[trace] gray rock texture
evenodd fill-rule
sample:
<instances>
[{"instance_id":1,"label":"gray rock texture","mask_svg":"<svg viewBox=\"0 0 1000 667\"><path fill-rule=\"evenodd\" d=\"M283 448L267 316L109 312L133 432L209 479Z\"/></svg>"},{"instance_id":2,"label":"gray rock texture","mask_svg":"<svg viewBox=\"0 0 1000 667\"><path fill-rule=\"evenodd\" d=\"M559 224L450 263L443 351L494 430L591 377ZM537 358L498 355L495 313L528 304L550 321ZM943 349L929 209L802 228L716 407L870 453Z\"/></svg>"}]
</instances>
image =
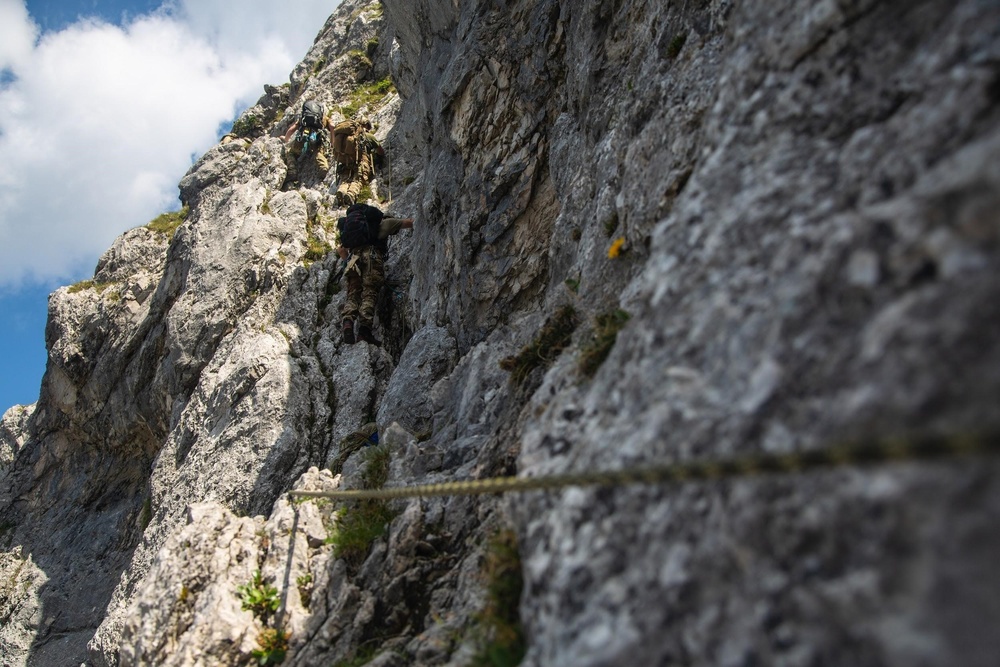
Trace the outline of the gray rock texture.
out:
<instances>
[{"instance_id":1,"label":"gray rock texture","mask_svg":"<svg viewBox=\"0 0 1000 667\"><path fill-rule=\"evenodd\" d=\"M288 491L356 489L383 472L391 486L516 475L531 476L814 450L857 439L984 434L995 440L1000 420L1000 3L980 0L771 2L615 0L343 1L285 86L270 86L224 141L200 158L178 186L188 216L172 235L142 227L125 233L99 261L93 280L52 293L46 337L50 360L36 405L10 409L0 423L0 641L4 665L254 665L276 627L288 635L284 664L477 665L505 635L489 619L510 614L523 633L523 665L862 666L990 666L1000 650L994 626L1000 611L999 465L993 456L952 457L709 481L394 500L379 506L288 495ZM305 99L318 99L341 118L355 108L375 119L391 163L372 185L372 202L416 225L393 238L375 323L384 346L342 343L334 199L335 174L304 170L291 182L281 137ZM490 573L508 531L518 538L519 601L498 612ZM356 516L370 509L376 536L355 553L343 547ZM244 607L242 593L257 574L278 605L267 614ZM574 315L559 346L538 345L568 307ZM371 94L390 75L395 88Z\"/></svg>"}]
</instances>

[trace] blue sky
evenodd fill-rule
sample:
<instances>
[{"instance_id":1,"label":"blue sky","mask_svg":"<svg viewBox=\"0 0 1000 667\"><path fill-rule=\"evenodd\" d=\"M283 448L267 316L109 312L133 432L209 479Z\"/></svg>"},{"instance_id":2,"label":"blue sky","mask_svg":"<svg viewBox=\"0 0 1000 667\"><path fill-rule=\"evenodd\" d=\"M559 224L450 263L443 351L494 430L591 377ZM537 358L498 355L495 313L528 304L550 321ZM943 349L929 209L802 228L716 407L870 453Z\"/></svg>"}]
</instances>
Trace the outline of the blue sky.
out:
<instances>
[{"instance_id":1,"label":"blue sky","mask_svg":"<svg viewBox=\"0 0 1000 667\"><path fill-rule=\"evenodd\" d=\"M0 0L0 410L37 401L46 358L44 337L49 292L92 276L97 260L119 234L178 206L176 184L194 160L218 140L219 130L262 95L264 84L283 84L296 63L301 60L339 0L240 0L141 0Z\"/></svg>"}]
</instances>

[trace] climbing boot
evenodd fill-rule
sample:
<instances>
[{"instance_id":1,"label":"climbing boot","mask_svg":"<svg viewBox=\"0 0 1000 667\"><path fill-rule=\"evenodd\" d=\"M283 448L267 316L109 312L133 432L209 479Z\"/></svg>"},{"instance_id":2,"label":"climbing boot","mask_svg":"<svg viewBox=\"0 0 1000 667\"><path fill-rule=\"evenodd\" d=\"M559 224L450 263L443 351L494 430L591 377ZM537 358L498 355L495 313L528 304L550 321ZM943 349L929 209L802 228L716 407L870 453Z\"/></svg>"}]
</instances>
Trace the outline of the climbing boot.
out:
<instances>
[{"instance_id":1,"label":"climbing boot","mask_svg":"<svg viewBox=\"0 0 1000 667\"><path fill-rule=\"evenodd\" d=\"M343 337L344 343L349 344L354 344L356 341L356 339L352 320L344 320L343 325Z\"/></svg>"},{"instance_id":2,"label":"climbing boot","mask_svg":"<svg viewBox=\"0 0 1000 667\"><path fill-rule=\"evenodd\" d=\"M381 342L375 338L369 326L364 325L360 325L357 334L358 339L377 347L381 347Z\"/></svg>"}]
</instances>

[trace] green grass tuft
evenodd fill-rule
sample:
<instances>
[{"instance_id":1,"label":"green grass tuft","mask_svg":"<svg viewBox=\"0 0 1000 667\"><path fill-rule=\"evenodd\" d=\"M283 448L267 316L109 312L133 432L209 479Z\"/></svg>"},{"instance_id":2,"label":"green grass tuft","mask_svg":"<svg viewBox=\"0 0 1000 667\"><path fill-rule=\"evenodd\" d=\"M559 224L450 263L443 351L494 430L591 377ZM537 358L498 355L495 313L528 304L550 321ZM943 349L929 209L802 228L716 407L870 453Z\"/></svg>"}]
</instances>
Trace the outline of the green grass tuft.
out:
<instances>
[{"instance_id":1,"label":"green grass tuft","mask_svg":"<svg viewBox=\"0 0 1000 667\"><path fill-rule=\"evenodd\" d=\"M370 112L377 110L388 95L397 91L389 76L380 80L360 85L348 94L348 102L340 107L341 113L348 118L353 118L362 107L368 107Z\"/></svg>"},{"instance_id":2,"label":"green grass tuft","mask_svg":"<svg viewBox=\"0 0 1000 667\"><path fill-rule=\"evenodd\" d=\"M158 216L148 223L147 222L146 228L159 234L165 235L168 239L172 238L177 229L187 218L190 212L189 207L185 205L177 211L164 213Z\"/></svg>"},{"instance_id":3,"label":"green grass tuft","mask_svg":"<svg viewBox=\"0 0 1000 667\"><path fill-rule=\"evenodd\" d=\"M97 282L92 279L87 279L69 286L68 291L71 294L80 292L85 290L94 289L99 294L104 294L102 293L115 283L109 282Z\"/></svg>"},{"instance_id":4,"label":"green grass tuft","mask_svg":"<svg viewBox=\"0 0 1000 667\"><path fill-rule=\"evenodd\" d=\"M603 363L610 352L615 342L619 331L624 327L630 316L627 312L621 309L616 309L596 317L594 330L590 341L581 351L579 362L579 369L586 377L592 377Z\"/></svg>"},{"instance_id":5,"label":"green grass tuft","mask_svg":"<svg viewBox=\"0 0 1000 667\"><path fill-rule=\"evenodd\" d=\"M606 235L609 239L613 235L619 224L619 217L617 211L613 211L604 219L603 226Z\"/></svg>"},{"instance_id":6,"label":"green grass tuft","mask_svg":"<svg viewBox=\"0 0 1000 667\"><path fill-rule=\"evenodd\" d=\"M322 216L315 218L307 218L306 225L307 236L306 239L306 251L303 256L304 260L309 263L324 259L329 253L333 251L333 247L323 238L316 233L317 223L320 228L326 229Z\"/></svg>"},{"instance_id":7,"label":"green grass tuft","mask_svg":"<svg viewBox=\"0 0 1000 667\"><path fill-rule=\"evenodd\" d=\"M384 535L396 514L385 500L360 500L347 503L341 512L334 531L326 541L334 546L334 557L344 559L350 567L358 567L363 563L373 542ZM389 472L390 454L388 449L385 445L367 448L364 454L364 467L361 474L362 488L380 488L387 481Z\"/></svg>"},{"instance_id":8,"label":"green grass tuft","mask_svg":"<svg viewBox=\"0 0 1000 667\"><path fill-rule=\"evenodd\" d=\"M478 629L482 634L482 647L471 663L475 667L517 667L526 653L526 644L519 614L519 603L523 585L520 556L515 533L508 529L497 533L489 542L483 573L487 589L487 599L485 607L476 617Z\"/></svg>"},{"instance_id":9,"label":"green grass tuft","mask_svg":"<svg viewBox=\"0 0 1000 667\"><path fill-rule=\"evenodd\" d=\"M536 338L516 355L499 361L500 368L511 373L511 382L521 385L535 368L541 366L548 367L568 344L578 324L578 318L575 310L570 304L562 307L546 321Z\"/></svg>"}]
</instances>

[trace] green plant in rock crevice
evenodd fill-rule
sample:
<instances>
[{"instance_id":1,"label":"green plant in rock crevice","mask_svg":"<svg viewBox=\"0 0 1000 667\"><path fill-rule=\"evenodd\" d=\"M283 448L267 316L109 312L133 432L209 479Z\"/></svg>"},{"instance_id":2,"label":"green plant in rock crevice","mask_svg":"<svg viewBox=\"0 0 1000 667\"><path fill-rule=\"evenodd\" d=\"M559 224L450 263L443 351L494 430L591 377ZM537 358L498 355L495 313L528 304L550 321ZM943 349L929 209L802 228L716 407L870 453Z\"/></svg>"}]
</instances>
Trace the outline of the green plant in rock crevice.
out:
<instances>
[{"instance_id":1,"label":"green plant in rock crevice","mask_svg":"<svg viewBox=\"0 0 1000 667\"><path fill-rule=\"evenodd\" d=\"M265 626L258 635L257 642L259 648L252 651L252 656L257 659L259 665L274 665L282 662L287 652L290 633L279 627L268 627L268 622L281 605L278 591L274 586L264 582L260 570L255 570L249 583L237 587L237 592L240 596L243 610L251 611L261 622Z\"/></svg>"},{"instance_id":2,"label":"green plant in rock crevice","mask_svg":"<svg viewBox=\"0 0 1000 667\"><path fill-rule=\"evenodd\" d=\"M340 111L344 116L349 118L354 116L361 107L368 106L373 110L377 109L382 101L390 94L396 90L390 78L386 77L380 80L360 85L348 94L348 102L340 107Z\"/></svg>"},{"instance_id":3,"label":"green plant in rock crevice","mask_svg":"<svg viewBox=\"0 0 1000 667\"><path fill-rule=\"evenodd\" d=\"M510 529L499 530L489 541L483 571L487 595L485 607L475 616L476 631L480 636L481 649L471 662L474 667L514 667L520 663L526 651L526 643L519 613L519 605L523 584L523 578L516 534Z\"/></svg>"},{"instance_id":4,"label":"green plant in rock crevice","mask_svg":"<svg viewBox=\"0 0 1000 667\"><path fill-rule=\"evenodd\" d=\"M357 567L364 561L373 542L385 534L396 513L385 500L359 500L346 503L340 512L335 528L326 541L334 546L334 554L336 558L343 558L351 567ZM363 454L365 464L361 474L362 488L379 488L384 485L389 473L390 452L386 446L368 447Z\"/></svg>"},{"instance_id":5,"label":"green plant in rock crevice","mask_svg":"<svg viewBox=\"0 0 1000 667\"><path fill-rule=\"evenodd\" d=\"M517 384L522 384L534 368L541 365L548 366L569 343L572 335L578 324L578 318L575 309L570 304L562 307L546 321L536 338L516 355L502 359L499 363L501 369L511 372L511 381Z\"/></svg>"},{"instance_id":6,"label":"green plant in rock crevice","mask_svg":"<svg viewBox=\"0 0 1000 667\"><path fill-rule=\"evenodd\" d=\"M331 245L317 234L317 220L320 224L320 227L326 228L320 215L316 219L309 217L306 222L306 251L302 257L306 262L319 261L326 257L333 249Z\"/></svg>"},{"instance_id":7,"label":"green plant in rock crevice","mask_svg":"<svg viewBox=\"0 0 1000 667\"><path fill-rule=\"evenodd\" d=\"M595 326L589 343L582 348L579 359L579 369L586 377L592 377L604 362L617 339L618 332L622 329L630 318L630 314L620 308L598 315L595 319Z\"/></svg>"},{"instance_id":8,"label":"green plant in rock crevice","mask_svg":"<svg viewBox=\"0 0 1000 667\"><path fill-rule=\"evenodd\" d=\"M248 112L239 117L234 123L231 130L232 134L239 137L249 137L256 132L262 129L263 125L263 118L253 112Z\"/></svg>"},{"instance_id":9,"label":"green plant in rock crevice","mask_svg":"<svg viewBox=\"0 0 1000 667\"><path fill-rule=\"evenodd\" d=\"M92 279L87 279L69 286L67 291L71 294L90 289L94 289L98 294L102 294L106 290L116 283L110 282L99 282Z\"/></svg>"},{"instance_id":10,"label":"green plant in rock crevice","mask_svg":"<svg viewBox=\"0 0 1000 667\"><path fill-rule=\"evenodd\" d=\"M188 218L191 209L186 205L177 211L163 213L146 224L146 228L159 234L166 236L168 240L172 238L178 227Z\"/></svg>"},{"instance_id":11,"label":"green plant in rock crevice","mask_svg":"<svg viewBox=\"0 0 1000 667\"><path fill-rule=\"evenodd\" d=\"M288 650L291 633L278 628L267 627L260 632L256 640L259 647L251 652L252 656L257 659L259 666L280 664L284 659Z\"/></svg>"},{"instance_id":12,"label":"green plant in rock crevice","mask_svg":"<svg viewBox=\"0 0 1000 667\"><path fill-rule=\"evenodd\" d=\"M613 235L619 224L619 216L617 211L612 211L604 220L602 226L607 237L609 238Z\"/></svg>"},{"instance_id":13,"label":"green plant in rock crevice","mask_svg":"<svg viewBox=\"0 0 1000 667\"><path fill-rule=\"evenodd\" d=\"M296 586L299 593L301 603L307 610L311 602L312 586L312 574L307 573L296 578Z\"/></svg>"},{"instance_id":14,"label":"green plant in rock crevice","mask_svg":"<svg viewBox=\"0 0 1000 667\"><path fill-rule=\"evenodd\" d=\"M679 33L672 38L667 47L667 57L672 60L678 56L686 41L687 34L683 33Z\"/></svg>"},{"instance_id":15,"label":"green plant in rock crevice","mask_svg":"<svg viewBox=\"0 0 1000 667\"><path fill-rule=\"evenodd\" d=\"M242 603L242 609L250 611L265 624L273 613L277 611L280 601L277 590L274 586L264 583L261 572L257 570L253 574L251 582L237 587L237 591L240 595Z\"/></svg>"}]
</instances>

